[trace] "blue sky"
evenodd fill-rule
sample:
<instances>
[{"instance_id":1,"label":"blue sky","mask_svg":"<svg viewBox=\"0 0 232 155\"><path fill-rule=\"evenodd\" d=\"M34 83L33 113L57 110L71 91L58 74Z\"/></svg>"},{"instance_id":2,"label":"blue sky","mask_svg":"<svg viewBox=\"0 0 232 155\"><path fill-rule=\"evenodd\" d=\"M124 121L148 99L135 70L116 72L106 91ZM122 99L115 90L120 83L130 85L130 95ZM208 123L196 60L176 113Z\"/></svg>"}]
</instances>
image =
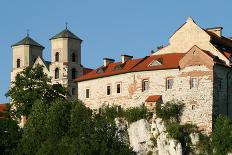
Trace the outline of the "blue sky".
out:
<instances>
[{"instance_id":1,"label":"blue sky","mask_svg":"<svg viewBox=\"0 0 232 155\"><path fill-rule=\"evenodd\" d=\"M132 55L136 58L143 57L150 54L150 51L158 46L168 43L168 39L175 30L185 22L188 16L191 16L200 26L205 28L209 27L220 26L224 27L223 32L223 36L232 36L232 19L231 12L232 0L196 0L192 1L188 0L108 0L22 0L8 0L0 2L0 67L0 103L9 102L5 96L10 84L10 73L12 66L12 51L10 46L26 36L26 29L30 29L30 36L45 47L44 56L45 60L50 60L50 41L48 39L65 28L65 22L69 22L68 26L71 31L84 40L82 46L82 64L87 67L95 68L103 64L102 58L106 57L113 58L120 61L120 54L127 54Z\"/></svg>"}]
</instances>

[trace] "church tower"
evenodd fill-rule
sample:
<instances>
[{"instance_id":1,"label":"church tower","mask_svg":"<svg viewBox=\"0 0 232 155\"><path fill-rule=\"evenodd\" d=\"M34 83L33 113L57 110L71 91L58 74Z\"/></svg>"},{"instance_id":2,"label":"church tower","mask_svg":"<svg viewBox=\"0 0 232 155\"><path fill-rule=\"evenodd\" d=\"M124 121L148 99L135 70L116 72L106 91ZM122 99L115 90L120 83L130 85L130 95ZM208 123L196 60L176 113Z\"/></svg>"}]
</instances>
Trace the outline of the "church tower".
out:
<instances>
[{"instance_id":1,"label":"church tower","mask_svg":"<svg viewBox=\"0 0 232 155\"><path fill-rule=\"evenodd\" d=\"M81 46L82 40L70 31L67 27L61 32L51 38L51 59L50 74L52 77L52 83L59 83L63 85L68 89L69 93L72 96L68 99L77 99L77 85L74 80L79 76L82 75L81 56Z\"/></svg>"},{"instance_id":2,"label":"church tower","mask_svg":"<svg viewBox=\"0 0 232 155\"><path fill-rule=\"evenodd\" d=\"M13 51L13 64L11 74L11 81L14 81L17 74L25 68L33 65L37 57L40 56L42 59L42 54L44 47L35 41L30 37L29 38L29 34L27 34L27 36L15 44L14 44L11 46Z\"/></svg>"}]
</instances>

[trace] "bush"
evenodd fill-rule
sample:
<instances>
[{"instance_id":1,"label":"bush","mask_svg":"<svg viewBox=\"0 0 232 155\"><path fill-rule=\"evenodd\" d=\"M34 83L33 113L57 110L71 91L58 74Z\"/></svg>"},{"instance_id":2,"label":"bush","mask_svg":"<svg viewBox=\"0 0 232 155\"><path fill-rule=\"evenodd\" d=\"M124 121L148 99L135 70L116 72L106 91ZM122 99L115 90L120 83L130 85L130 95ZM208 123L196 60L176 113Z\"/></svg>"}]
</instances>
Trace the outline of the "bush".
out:
<instances>
[{"instance_id":1,"label":"bush","mask_svg":"<svg viewBox=\"0 0 232 155\"><path fill-rule=\"evenodd\" d=\"M180 117L182 114L184 106L184 104L180 102L170 101L171 102L167 102L163 107L159 107L156 109L156 113L159 118L162 118L163 121L167 123L171 120L175 119L175 121L179 122L180 118Z\"/></svg>"},{"instance_id":2,"label":"bush","mask_svg":"<svg viewBox=\"0 0 232 155\"><path fill-rule=\"evenodd\" d=\"M183 148L183 154L189 154L189 153L191 150L191 139L189 135L194 132L197 132L197 128L196 126L191 124L187 124L181 125L177 123L170 123L167 127L168 136L179 141L181 144Z\"/></svg>"},{"instance_id":3,"label":"bush","mask_svg":"<svg viewBox=\"0 0 232 155\"><path fill-rule=\"evenodd\" d=\"M123 115L128 122L129 123L131 123L141 119L145 119L150 116L149 115L149 114L146 107L143 105L139 107L137 107L129 108L124 111Z\"/></svg>"}]
</instances>

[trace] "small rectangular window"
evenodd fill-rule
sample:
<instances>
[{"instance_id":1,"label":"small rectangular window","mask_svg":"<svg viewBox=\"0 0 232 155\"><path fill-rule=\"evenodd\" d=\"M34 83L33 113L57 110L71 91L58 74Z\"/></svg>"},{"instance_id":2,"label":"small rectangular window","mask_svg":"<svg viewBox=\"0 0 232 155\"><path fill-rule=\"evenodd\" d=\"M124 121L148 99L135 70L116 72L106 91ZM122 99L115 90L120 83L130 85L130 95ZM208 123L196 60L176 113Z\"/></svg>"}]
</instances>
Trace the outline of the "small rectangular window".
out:
<instances>
[{"instance_id":1,"label":"small rectangular window","mask_svg":"<svg viewBox=\"0 0 232 155\"><path fill-rule=\"evenodd\" d=\"M117 93L121 93L121 84L118 83L117 86Z\"/></svg>"},{"instance_id":2,"label":"small rectangular window","mask_svg":"<svg viewBox=\"0 0 232 155\"><path fill-rule=\"evenodd\" d=\"M197 88L198 84L198 79L196 78L191 78L190 83L190 88Z\"/></svg>"},{"instance_id":3,"label":"small rectangular window","mask_svg":"<svg viewBox=\"0 0 232 155\"><path fill-rule=\"evenodd\" d=\"M76 93L76 88L72 88L72 95L75 95Z\"/></svg>"},{"instance_id":4,"label":"small rectangular window","mask_svg":"<svg viewBox=\"0 0 232 155\"><path fill-rule=\"evenodd\" d=\"M192 105L192 110L195 110L196 109L196 105Z\"/></svg>"},{"instance_id":5,"label":"small rectangular window","mask_svg":"<svg viewBox=\"0 0 232 155\"><path fill-rule=\"evenodd\" d=\"M170 78L166 80L166 89L172 89L173 88L173 84L174 82L172 78Z\"/></svg>"},{"instance_id":6,"label":"small rectangular window","mask_svg":"<svg viewBox=\"0 0 232 155\"><path fill-rule=\"evenodd\" d=\"M86 89L86 98L89 98L90 96L90 90L88 89Z\"/></svg>"},{"instance_id":7,"label":"small rectangular window","mask_svg":"<svg viewBox=\"0 0 232 155\"><path fill-rule=\"evenodd\" d=\"M111 89L109 85L107 87L107 95L110 95L111 93Z\"/></svg>"},{"instance_id":8,"label":"small rectangular window","mask_svg":"<svg viewBox=\"0 0 232 155\"><path fill-rule=\"evenodd\" d=\"M142 91L144 91L148 90L148 80L143 80L142 83Z\"/></svg>"}]
</instances>

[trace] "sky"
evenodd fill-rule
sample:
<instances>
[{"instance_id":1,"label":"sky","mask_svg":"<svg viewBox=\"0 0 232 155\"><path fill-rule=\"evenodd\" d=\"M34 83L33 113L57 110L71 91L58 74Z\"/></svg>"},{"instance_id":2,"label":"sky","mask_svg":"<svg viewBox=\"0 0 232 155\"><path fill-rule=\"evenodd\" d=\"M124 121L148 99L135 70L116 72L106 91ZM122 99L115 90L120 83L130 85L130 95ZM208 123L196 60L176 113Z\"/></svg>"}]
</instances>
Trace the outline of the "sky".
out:
<instances>
[{"instance_id":1,"label":"sky","mask_svg":"<svg viewBox=\"0 0 232 155\"><path fill-rule=\"evenodd\" d=\"M0 103L4 103L9 102L9 98L5 98L5 94L8 90L10 85L10 73L12 69L12 52L11 45L25 37L28 29L31 37L45 47L43 55L46 60L50 60L50 50L51 48L49 38L50 38L65 28L65 22L68 22L68 28L79 37L83 40L82 47L82 64L86 67L95 68L103 64L103 58L108 57L120 62L120 56L123 54L131 55L137 58L143 57L148 55L159 46L168 44L168 39L186 20L190 16L194 19L197 24L204 28L219 26L223 26L223 35L227 37L232 37L232 20L231 11L232 1L230 0L147 0L55 0L11 0L3 1L0 2Z\"/></svg>"}]
</instances>

